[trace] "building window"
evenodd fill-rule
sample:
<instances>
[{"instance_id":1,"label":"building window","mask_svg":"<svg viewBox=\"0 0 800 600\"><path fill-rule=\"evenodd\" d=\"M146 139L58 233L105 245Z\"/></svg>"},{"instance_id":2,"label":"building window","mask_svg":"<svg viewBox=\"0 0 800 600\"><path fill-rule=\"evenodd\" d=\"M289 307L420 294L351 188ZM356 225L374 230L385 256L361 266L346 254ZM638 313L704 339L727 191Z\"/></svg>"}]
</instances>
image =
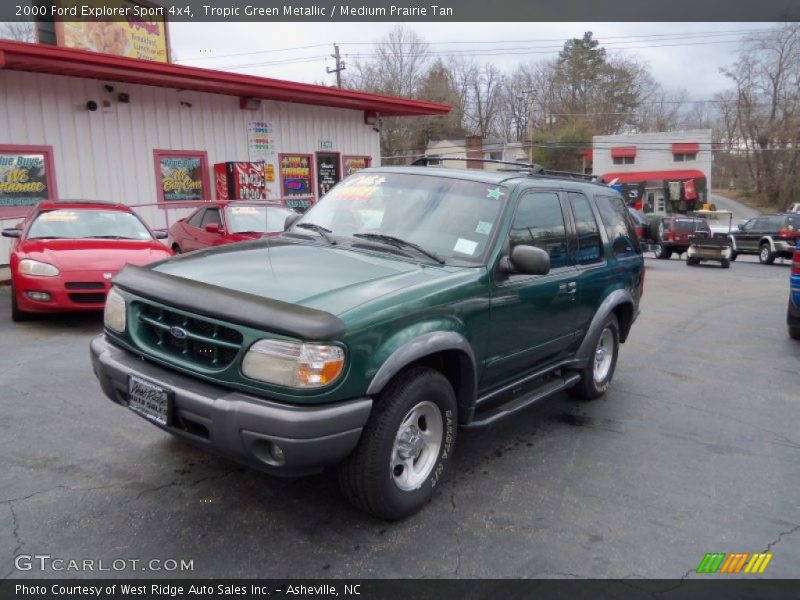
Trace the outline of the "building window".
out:
<instances>
[{"instance_id":1,"label":"building window","mask_svg":"<svg viewBox=\"0 0 800 600\"><path fill-rule=\"evenodd\" d=\"M0 217L12 218L25 215L32 206L43 200L54 200L57 196L53 159L53 151L51 146L8 145L0 145Z\"/></svg>"},{"instance_id":2,"label":"building window","mask_svg":"<svg viewBox=\"0 0 800 600\"><path fill-rule=\"evenodd\" d=\"M674 161L676 162L695 161L697 157L697 153L678 153L674 155Z\"/></svg>"},{"instance_id":3,"label":"building window","mask_svg":"<svg viewBox=\"0 0 800 600\"><path fill-rule=\"evenodd\" d=\"M157 188L157 195L159 203L175 202L191 202L207 200L211 199L207 158L207 152L201 151L164 150L154 150L154 157Z\"/></svg>"},{"instance_id":4,"label":"building window","mask_svg":"<svg viewBox=\"0 0 800 600\"><path fill-rule=\"evenodd\" d=\"M613 157L613 164L615 165L630 164L634 164L636 158L632 156L621 157Z\"/></svg>"}]
</instances>

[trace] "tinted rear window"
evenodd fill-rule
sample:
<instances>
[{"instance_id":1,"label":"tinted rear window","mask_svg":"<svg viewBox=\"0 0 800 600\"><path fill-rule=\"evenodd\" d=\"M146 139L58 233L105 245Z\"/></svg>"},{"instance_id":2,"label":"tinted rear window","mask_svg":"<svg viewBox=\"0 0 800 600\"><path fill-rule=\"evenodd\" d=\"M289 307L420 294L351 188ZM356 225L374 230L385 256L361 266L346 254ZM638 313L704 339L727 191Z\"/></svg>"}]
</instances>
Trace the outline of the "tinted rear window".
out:
<instances>
[{"instance_id":1,"label":"tinted rear window","mask_svg":"<svg viewBox=\"0 0 800 600\"><path fill-rule=\"evenodd\" d=\"M708 224L704 220L676 219L674 228L676 232L685 233L690 233L696 231L710 231Z\"/></svg>"},{"instance_id":2,"label":"tinted rear window","mask_svg":"<svg viewBox=\"0 0 800 600\"><path fill-rule=\"evenodd\" d=\"M631 256L638 255L641 251L632 218L621 197L601 196L595 196L596 204L613 249L615 256Z\"/></svg>"}]
</instances>

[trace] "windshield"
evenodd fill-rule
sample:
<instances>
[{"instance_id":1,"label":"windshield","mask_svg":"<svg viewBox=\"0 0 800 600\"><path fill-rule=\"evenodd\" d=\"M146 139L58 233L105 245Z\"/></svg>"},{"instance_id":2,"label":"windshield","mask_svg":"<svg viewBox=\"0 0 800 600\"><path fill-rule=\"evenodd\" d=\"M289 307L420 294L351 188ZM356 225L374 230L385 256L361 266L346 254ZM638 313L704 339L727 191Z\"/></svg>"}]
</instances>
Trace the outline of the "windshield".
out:
<instances>
[{"instance_id":1,"label":"windshield","mask_svg":"<svg viewBox=\"0 0 800 600\"><path fill-rule=\"evenodd\" d=\"M379 244L375 235L390 236L415 245L443 259L454 259L476 264L481 262L500 218L502 207L508 197L507 189L492 183L482 183L442 177L379 172L371 174L361 173L350 177L339 184L305 214L298 223L309 223L324 227L335 236L356 237L352 242L365 245ZM308 230L292 229L298 233L308 234ZM406 251L401 245L398 250Z\"/></svg>"},{"instance_id":2,"label":"windshield","mask_svg":"<svg viewBox=\"0 0 800 600\"><path fill-rule=\"evenodd\" d=\"M230 233L256 232L261 233L271 233L283 231L286 218L294 212L290 209L279 207L249 206L228 206L225 210L225 214L228 231Z\"/></svg>"},{"instance_id":3,"label":"windshield","mask_svg":"<svg viewBox=\"0 0 800 600\"><path fill-rule=\"evenodd\" d=\"M142 222L132 213L114 210L90 209L60 209L41 213L32 223L27 234L27 239L46 238L81 239L88 238L114 238L140 240L153 240L152 236Z\"/></svg>"}]
</instances>

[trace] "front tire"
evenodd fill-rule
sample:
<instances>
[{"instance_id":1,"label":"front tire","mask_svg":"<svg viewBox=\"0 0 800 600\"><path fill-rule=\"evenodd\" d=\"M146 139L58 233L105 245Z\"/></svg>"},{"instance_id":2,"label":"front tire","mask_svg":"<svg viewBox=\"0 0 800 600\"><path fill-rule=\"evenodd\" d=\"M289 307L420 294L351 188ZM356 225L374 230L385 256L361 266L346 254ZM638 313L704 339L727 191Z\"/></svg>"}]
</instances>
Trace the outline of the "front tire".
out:
<instances>
[{"instance_id":1,"label":"front tire","mask_svg":"<svg viewBox=\"0 0 800 600\"><path fill-rule=\"evenodd\" d=\"M180 254L182 253L182 251L180 247L177 243L175 243L172 245L172 249L175 255Z\"/></svg>"},{"instance_id":2,"label":"front tire","mask_svg":"<svg viewBox=\"0 0 800 600\"><path fill-rule=\"evenodd\" d=\"M18 305L16 293L13 287L11 289L11 313L12 321L17 322L22 322L27 321L31 319L31 314L27 312L21 310Z\"/></svg>"},{"instance_id":3,"label":"front tire","mask_svg":"<svg viewBox=\"0 0 800 600\"><path fill-rule=\"evenodd\" d=\"M761 264L770 265L774 263L775 257L774 253L771 250L769 244L763 242L759 249L759 261Z\"/></svg>"},{"instance_id":4,"label":"front tire","mask_svg":"<svg viewBox=\"0 0 800 600\"><path fill-rule=\"evenodd\" d=\"M609 389L614 373L619 351L619 325L616 315L610 314L606 319L595 341L594 351L586 367L581 370L581 379L579 383L568 390L571 395L581 399L588 400L601 396Z\"/></svg>"},{"instance_id":5,"label":"front tire","mask_svg":"<svg viewBox=\"0 0 800 600\"><path fill-rule=\"evenodd\" d=\"M800 327L789 327L788 329L789 335L792 339L799 340L800 340Z\"/></svg>"},{"instance_id":6,"label":"front tire","mask_svg":"<svg viewBox=\"0 0 800 600\"><path fill-rule=\"evenodd\" d=\"M372 412L357 447L339 468L339 486L349 502L359 509L385 520L398 520L416 513L430 501L435 487L442 478L455 446L457 423L457 402L450 382L438 371L425 367L415 367L396 377L376 399Z\"/></svg>"},{"instance_id":7,"label":"front tire","mask_svg":"<svg viewBox=\"0 0 800 600\"><path fill-rule=\"evenodd\" d=\"M723 269L728 269L730 268L731 260L727 259L722 259L721 261L721 265Z\"/></svg>"}]
</instances>

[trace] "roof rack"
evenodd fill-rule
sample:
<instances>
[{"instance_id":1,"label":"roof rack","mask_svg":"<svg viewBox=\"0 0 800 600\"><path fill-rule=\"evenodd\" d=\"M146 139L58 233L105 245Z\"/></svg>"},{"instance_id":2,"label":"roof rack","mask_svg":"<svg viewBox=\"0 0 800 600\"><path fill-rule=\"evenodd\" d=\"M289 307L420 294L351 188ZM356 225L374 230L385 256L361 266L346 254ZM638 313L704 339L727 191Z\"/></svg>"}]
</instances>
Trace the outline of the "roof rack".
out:
<instances>
[{"instance_id":1,"label":"roof rack","mask_svg":"<svg viewBox=\"0 0 800 600\"><path fill-rule=\"evenodd\" d=\"M540 176L573 179L578 179L590 182L601 183L597 176L574 172L565 171L549 170L540 165L533 163L527 163L494 159L455 157L442 156L440 157L421 157L411 163L411 166L426 166L439 165L444 161L453 161L474 162L505 165L516 167L515 169L497 169L501 171L525 172L530 176Z\"/></svg>"}]
</instances>

